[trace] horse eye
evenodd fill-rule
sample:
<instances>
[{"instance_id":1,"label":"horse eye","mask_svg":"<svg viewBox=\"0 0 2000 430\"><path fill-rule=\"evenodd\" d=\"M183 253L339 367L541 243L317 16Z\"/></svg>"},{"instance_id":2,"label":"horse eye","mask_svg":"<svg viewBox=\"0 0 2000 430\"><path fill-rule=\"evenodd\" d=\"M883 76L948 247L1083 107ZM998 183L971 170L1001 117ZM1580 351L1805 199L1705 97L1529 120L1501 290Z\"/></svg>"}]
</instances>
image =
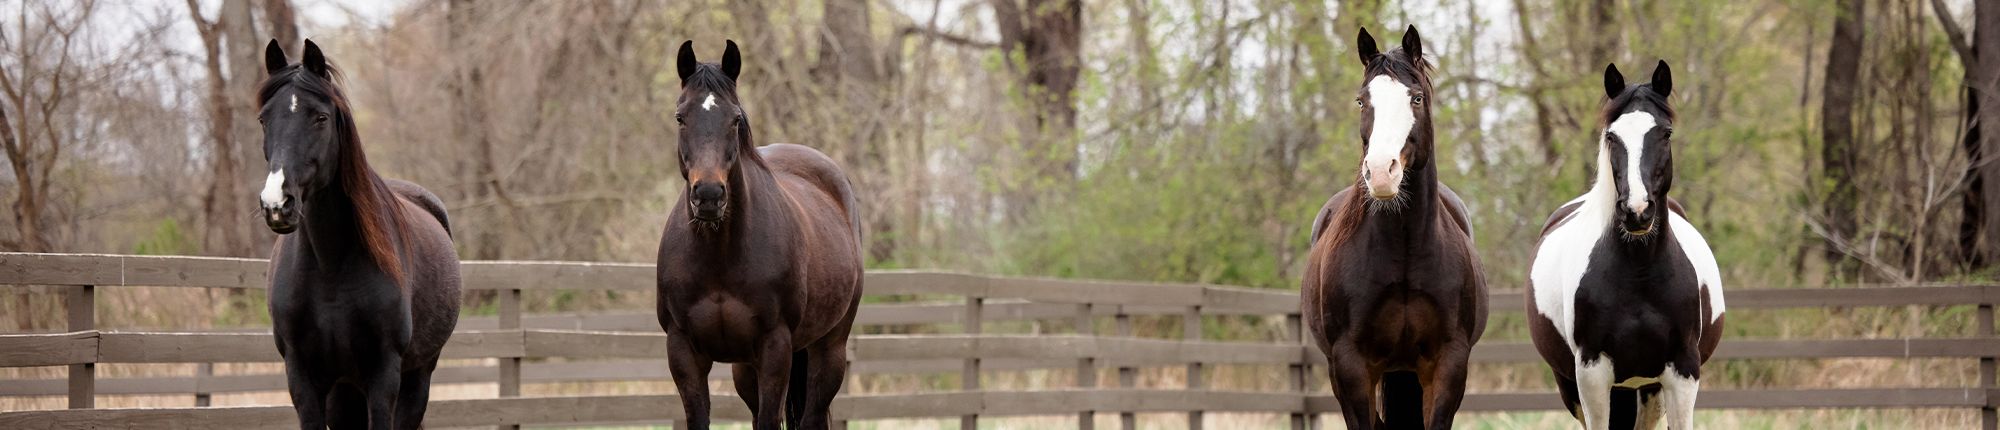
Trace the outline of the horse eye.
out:
<instances>
[{"instance_id":1,"label":"horse eye","mask_svg":"<svg viewBox=\"0 0 2000 430\"><path fill-rule=\"evenodd\" d=\"M325 122L330 118L326 114L322 113L318 113L320 114L315 114L314 120L317 122Z\"/></svg>"},{"instance_id":2,"label":"horse eye","mask_svg":"<svg viewBox=\"0 0 2000 430\"><path fill-rule=\"evenodd\" d=\"M1355 104L1359 107L1366 107L1365 102L1362 98L1358 97L1354 100Z\"/></svg>"},{"instance_id":3,"label":"horse eye","mask_svg":"<svg viewBox=\"0 0 2000 430\"><path fill-rule=\"evenodd\" d=\"M1424 96L1421 94L1414 94L1411 100L1411 104L1414 106L1419 106L1423 104L1424 100Z\"/></svg>"}]
</instances>

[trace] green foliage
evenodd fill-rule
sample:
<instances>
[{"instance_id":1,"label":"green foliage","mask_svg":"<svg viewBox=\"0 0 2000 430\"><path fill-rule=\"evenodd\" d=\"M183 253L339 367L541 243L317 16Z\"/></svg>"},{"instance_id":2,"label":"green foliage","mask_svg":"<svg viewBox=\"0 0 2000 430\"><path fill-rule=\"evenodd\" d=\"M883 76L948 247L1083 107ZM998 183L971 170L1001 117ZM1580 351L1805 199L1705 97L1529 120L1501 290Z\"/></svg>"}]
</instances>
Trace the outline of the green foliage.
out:
<instances>
[{"instance_id":1,"label":"green foliage","mask_svg":"<svg viewBox=\"0 0 2000 430\"><path fill-rule=\"evenodd\" d=\"M184 255L195 254L199 247L198 241L188 233L184 231L177 220L168 218L158 222L152 232L133 246L132 253L140 255Z\"/></svg>"}]
</instances>

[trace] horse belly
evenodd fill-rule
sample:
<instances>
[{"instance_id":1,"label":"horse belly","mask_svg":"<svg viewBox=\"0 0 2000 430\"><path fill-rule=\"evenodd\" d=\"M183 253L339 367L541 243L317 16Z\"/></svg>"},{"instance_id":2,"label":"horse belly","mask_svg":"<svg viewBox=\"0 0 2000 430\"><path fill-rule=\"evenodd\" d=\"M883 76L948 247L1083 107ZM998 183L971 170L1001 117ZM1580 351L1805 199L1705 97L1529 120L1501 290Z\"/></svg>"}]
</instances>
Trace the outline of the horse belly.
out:
<instances>
[{"instance_id":1,"label":"horse belly","mask_svg":"<svg viewBox=\"0 0 2000 430\"><path fill-rule=\"evenodd\" d=\"M689 305L684 314L682 331L697 350L715 360L723 362L744 362L754 357L756 341L764 331L759 322L759 312L746 301L727 294L713 293Z\"/></svg>"},{"instance_id":2,"label":"horse belly","mask_svg":"<svg viewBox=\"0 0 2000 430\"><path fill-rule=\"evenodd\" d=\"M1418 295L1407 294L1400 297L1384 300L1377 309L1370 329L1364 330L1363 335L1373 354L1388 361L1412 363L1433 356L1438 347L1438 341L1450 338L1444 331L1448 322L1436 304Z\"/></svg>"}]
</instances>

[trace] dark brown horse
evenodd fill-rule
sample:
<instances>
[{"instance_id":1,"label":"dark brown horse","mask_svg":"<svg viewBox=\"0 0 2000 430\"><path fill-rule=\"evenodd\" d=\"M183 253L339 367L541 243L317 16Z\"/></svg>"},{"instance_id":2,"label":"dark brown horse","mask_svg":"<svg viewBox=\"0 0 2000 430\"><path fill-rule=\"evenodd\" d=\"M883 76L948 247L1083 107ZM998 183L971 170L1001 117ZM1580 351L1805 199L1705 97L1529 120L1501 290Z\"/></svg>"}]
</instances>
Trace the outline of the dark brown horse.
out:
<instances>
[{"instance_id":1,"label":"dark brown horse","mask_svg":"<svg viewBox=\"0 0 2000 430\"><path fill-rule=\"evenodd\" d=\"M267 78L259 93L265 152L270 168L260 199L268 227L279 235L271 261L269 303L277 349L284 358L290 394L302 428L419 429L425 413L431 378L442 348L455 327L460 299L459 264L440 199L412 183L382 179L369 166L347 103L335 81L336 73L313 41L305 41L302 63L290 66L275 39L267 47Z\"/></svg>"},{"instance_id":2,"label":"dark brown horse","mask_svg":"<svg viewBox=\"0 0 2000 430\"><path fill-rule=\"evenodd\" d=\"M1429 103L1432 88L1419 34L1413 25L1403 37L1401 49L1383 53L1364 28L1359 35L1360 59L1366 69L1366 83L1356 103L1360 106L1362 144L1366 153L1357 183L1332 196L1314 222L1312 248L1302 284L1302 312L1320 350L1328 357L1333 387L1349 429L1398 428L1449 429L1464 393L1469 353L1483 332L1487 314L1484 283L1472 245L1472 234L1462 202L1438 180Z\"/></svg>"},{"instance_id":3,"label":"dark brown horse","mask_svg":"<svg viewBox=\"0 0 2000 430\"><path fill-rule=\"evenodd\" d=\"M692 428L708 428L710 407L707 376L714 362L731 362L736 389L753 413L756 430L827 428L829 408L848 370L847 343L862 291L860 232L853 191L838 166L822 153L804 146L784 144L757 147L735 89L741 66L740 52L731 40L719 64L698 63L690 40L679 49L677 66L683 89L674 112L679 128L679 165L688 186L669 216L658 257L658 320L668 336L669 364Z\"/></svg>"}]
</instances>

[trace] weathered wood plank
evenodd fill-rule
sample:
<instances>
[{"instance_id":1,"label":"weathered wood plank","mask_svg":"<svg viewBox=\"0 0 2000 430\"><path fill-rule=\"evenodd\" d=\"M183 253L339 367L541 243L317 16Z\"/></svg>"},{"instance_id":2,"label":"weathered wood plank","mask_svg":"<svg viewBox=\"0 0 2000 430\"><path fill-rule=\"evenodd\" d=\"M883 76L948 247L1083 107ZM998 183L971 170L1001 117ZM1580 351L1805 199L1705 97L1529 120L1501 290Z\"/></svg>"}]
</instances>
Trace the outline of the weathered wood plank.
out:
<instances>
[{"instance_id":1,"label":"weathered wood plank","mask_svg":"<svg viewBox=\"0 0 2000 430\"><path fill-rule=\"evenodd\" d=\"M656 288L656 273L654 264L545 261L466 261L461 263L462 285L466 290L500 290L511 289L534 290L602 290L651 291Z\"/></svg>"},{"instance_id":2,"label":"weathered wood plank","mask_svg":"<svg viewBox=\"0 0 2000 430\"><path fill-rule=\"evenodd\" d=\"M527 330L526 335L527 357L604 358L664 358L666 354L666 334L660 333L609 332L557 330Z\"/></svg>"},{"instance_id":3,"label":"weathered wood plank","mask_svg":"<svg viewBox=\"0 0 2000 430\"><path fill-rule=\"evenodd\" d=\"M0 367L18 367L67 365L99 362L99 352L100 336L96 330L63 333L33 334L16 334L0 335Z\"/></svg>"},{"instance_id":4,"label":"weathered wood plank","mask_svg":"<svg viewBox=\"0 0 2000 430\"><path fill-rule=\"evenodd\" d=\"M85 254L0 253L0 285L85 285L108 286L210 287L262 289L268 284L266 273L268 265L265 260L255 259L171 256L152 256Z\"/></svg>"},{"instance_id":5,"label":"weathered wood plank","mask_svg":"<svg viewBox=\"0 0 2000 430\"><path fill-rule=\"evenodd\" d=\"M192 363L215 362L281 362L272 334L267 333L172 333L150 332L102 332L100 363ZM478 358L519 357L524 355L523 339L519 331L498 330L494 331L465 331L454 333L443 352L444 358Z\"/></svg>"}]
</instances>

